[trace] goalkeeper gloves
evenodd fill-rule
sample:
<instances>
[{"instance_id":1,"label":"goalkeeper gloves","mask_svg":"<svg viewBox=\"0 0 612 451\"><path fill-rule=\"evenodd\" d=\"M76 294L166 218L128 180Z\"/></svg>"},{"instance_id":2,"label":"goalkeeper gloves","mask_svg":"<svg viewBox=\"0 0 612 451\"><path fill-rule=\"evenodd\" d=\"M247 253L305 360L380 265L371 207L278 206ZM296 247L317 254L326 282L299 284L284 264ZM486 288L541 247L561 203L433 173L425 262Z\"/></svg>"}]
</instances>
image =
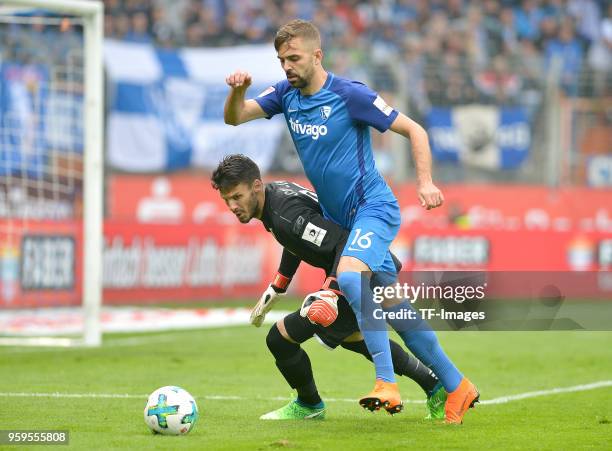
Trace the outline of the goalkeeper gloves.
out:
<instances>
[{"instance_id":1,"label":"goalkeeper gloves","mask_svg":"<svg viewBox=\"0 0 612 451\"><path fill-rule=\"evenodd\" d=\"M339 296L343 296L343 294L340 288L336 278L332 276L328 276L330 277L327 277L321 289L321 291L326 290L332 291L333 292Z\"/></svg>"},{"instance_id":2,"label":"goalkeeper gloves","mask_svg":"<svg viewBox=\"0 0 612 451\"><path fill-rule=\"evenodd\" d=\"M273 306L278 300L278 296L283 296L286 292L288 286L291 279L286 277L279 273L278 272L274 280L264 292L257 303L252 310L250 317L250 323L257 327L261 326L267 313L271 310Z\"/></svg>"},{"instance_id":3,"label":"goalkeeper gloves","mask_svg":"<svg viewBox=\"0 0 612 451\"><path fill-rule=\"evenodd\" d=\"M334 291L328 290L320 290L320 291L310 294L305 298L300 311L300 315L307 318L311 323L320 325L324 327L330 326L338 317L338 308L337 304L338 300L338 296Z\"/></svg>"}]
</instances>

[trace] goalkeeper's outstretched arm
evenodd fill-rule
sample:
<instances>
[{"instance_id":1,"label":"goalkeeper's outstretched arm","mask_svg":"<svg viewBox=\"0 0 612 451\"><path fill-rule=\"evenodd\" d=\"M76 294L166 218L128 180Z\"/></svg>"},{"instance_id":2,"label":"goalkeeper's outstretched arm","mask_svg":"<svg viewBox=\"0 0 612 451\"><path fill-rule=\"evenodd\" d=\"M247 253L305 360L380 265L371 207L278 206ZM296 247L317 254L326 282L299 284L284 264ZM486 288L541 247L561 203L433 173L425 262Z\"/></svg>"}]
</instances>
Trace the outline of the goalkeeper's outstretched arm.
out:
<instances>
[{"instance_id":1,"label":"goalkeeper's outstretched arm","mask_svg":"<svg viewBox=\"0 0 612 451\"><path fill-rule=\"evenodd\" d=\"M272 282L264 292L251 312L250 322L257 327L261 326L267 314L278 300L280 296L284 295L301 261L300 259L285 249L283 249L283 253L279 267L279 269Z\"/></svg>"}]
</instances>

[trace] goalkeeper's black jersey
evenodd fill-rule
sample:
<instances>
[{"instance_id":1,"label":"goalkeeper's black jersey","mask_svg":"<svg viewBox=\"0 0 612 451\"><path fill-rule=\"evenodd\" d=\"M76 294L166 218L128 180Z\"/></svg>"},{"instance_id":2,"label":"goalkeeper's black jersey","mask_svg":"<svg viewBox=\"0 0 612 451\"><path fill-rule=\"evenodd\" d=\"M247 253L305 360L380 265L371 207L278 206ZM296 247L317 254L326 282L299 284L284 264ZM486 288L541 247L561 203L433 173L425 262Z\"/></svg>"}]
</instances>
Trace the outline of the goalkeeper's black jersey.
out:
<instances>
[{"instance_id":1,"label":"goalkeeper's black jersey","mask_svg":"<svg viewBox=\"0 0 612 451\"><path fill-rule=\"evenodd\" d=\"M350 233L330 220L324 219L315 193L294 183L281 181L267 184L265 188L265 201L262 216L262 221L265 227L284 248L279 270L281 274L290 278L294 275L301 260L313 266L321 268L325 271L327 276L335 276L336 267L349 234Z\"/></svg>"}]
</instances>

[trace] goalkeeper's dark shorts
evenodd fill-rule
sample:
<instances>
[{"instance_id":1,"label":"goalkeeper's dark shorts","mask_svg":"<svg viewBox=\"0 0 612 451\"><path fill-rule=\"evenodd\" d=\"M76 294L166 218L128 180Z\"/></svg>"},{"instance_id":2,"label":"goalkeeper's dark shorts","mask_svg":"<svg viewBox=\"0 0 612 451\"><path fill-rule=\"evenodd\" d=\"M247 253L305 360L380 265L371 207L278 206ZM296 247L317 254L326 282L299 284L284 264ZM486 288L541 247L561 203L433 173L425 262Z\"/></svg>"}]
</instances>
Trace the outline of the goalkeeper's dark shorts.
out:
<instances>
[{"instance_id":1,"label":"goalkeeper's dark shorts","mask_svg":"<svg viewBox=\"0 0 612 451\"><path fill-rule=\"evenodd\" d=\"M284 322L285 328L289 336L296 342L301 343L316 335L323 345L331 349L336 348L346 338L359 330L356 318L351 308L346 300L341 296L338 301L338 317L330 326L325 327L311 323L307 318L301 317L299 309L284 317Z\"/></svg>"}]
</instances>

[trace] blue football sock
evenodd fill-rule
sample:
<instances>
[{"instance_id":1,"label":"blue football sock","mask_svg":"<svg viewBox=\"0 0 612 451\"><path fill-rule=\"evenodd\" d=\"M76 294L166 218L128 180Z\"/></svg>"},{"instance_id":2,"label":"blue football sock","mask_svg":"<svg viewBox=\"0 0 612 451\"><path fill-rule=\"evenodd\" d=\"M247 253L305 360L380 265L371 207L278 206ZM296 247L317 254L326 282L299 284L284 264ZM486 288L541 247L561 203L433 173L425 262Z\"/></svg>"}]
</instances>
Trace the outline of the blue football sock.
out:
<instances>
[{"instance_id":1,"label":"blue football sock","mask_svg":"<svg viewBox=\"0 0 612 451\"><path fill-rule=\"evenodd\" d=\"M368 287L364 287L368 291L362 292L361 274L357 272L343 272L338 277L338 281L340 288L344 294L356 316L362 334L367 347L372 357L376 372L376 378L381 379L387 382L395 382L395 377L391 354L387 329L384 319L375 319L371 313L375 307L373 300L373 294ZM370 296L366 301L365 297L362 307L362 296Z\"/></svg>"},{"instance_id":2,"label":"blue football sock","mask_svg":"<svg viewBox=\"0 0 612 451\"><path fill-rule=\"evenodd\" d=\"M425 321L419 317L415 320L405 319L399 319L387 320L391 326L399 335L407 346L421 362L432 369L448 393L452 392L456 389L463 378L463 376L447 356L442 349L435 333ZM386 312L398 312L405 309L409 309L415 311L407 301L385 309Z\"/></svg>"}]
</instances>

